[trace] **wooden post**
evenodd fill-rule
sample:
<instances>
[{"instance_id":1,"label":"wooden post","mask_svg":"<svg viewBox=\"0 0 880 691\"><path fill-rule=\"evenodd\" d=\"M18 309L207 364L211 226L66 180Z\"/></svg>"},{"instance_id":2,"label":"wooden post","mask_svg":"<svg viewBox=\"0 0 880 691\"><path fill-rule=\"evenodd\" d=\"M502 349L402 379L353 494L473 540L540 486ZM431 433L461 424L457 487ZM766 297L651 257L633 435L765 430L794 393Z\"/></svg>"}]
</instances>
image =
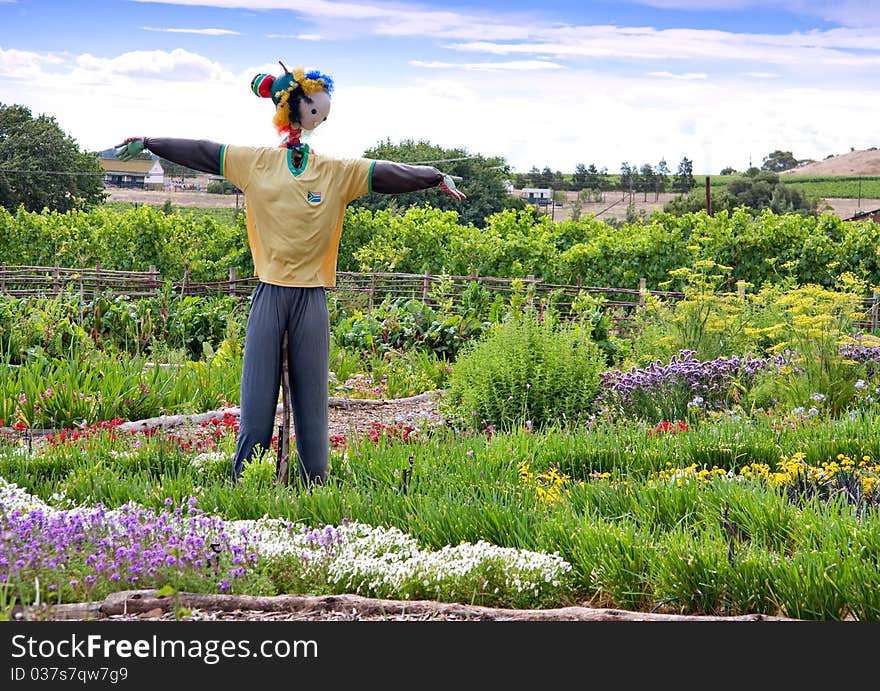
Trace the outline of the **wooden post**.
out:
<instances>
[{"instance_id":1,"label":"wooden post","mask_svg":"<svg viewBox=\"0 0 880 691\"><path fill-rule=\"evenodd\" d=\"M427 302L430 290L430 281L431 275L429 269L426 269L423 280L422 293L422 298L423 302Z\"/></svg>"},{"instance_id":2,"label":"wooden post","mask_svg":"<svg viewBox=\"0 0 880 691\"><path fill-rule=\"evenodd\" d=\"M871 310L871 329L872 333L876 332L879 327L880 329L880 309L878 309L878 303L880 303L880 292L874 292L873 297L873 304Z\"/></svg>"},{"instance_id":3,"label":"wooden post","mask_svg":"<svg viewBox=\"0 0 880 691\"><path fill-rule=\"evenodd\" d=\"M151 264L148 269L148 273L150 274L150 292L154 295L158 295L158 273L155 265Z\"/></svg>"},{"instance_id":4,"label":"wooden post","mask_svg":"<svg viewBox=\"0 0 880 691\"><path fill-rule=\"evenodd\" d=\"M187 293L189 281L189 277L190 269L188 264L186 264L185 267L181 291L181 295L185 295Z\"/></svg>"},{"instance_id":5,"label":"wooden post","mask_svg":"<svg viewBox=\"0 0 880 691\"><path fill-rule=\"evenodd\" d=\"M706 201L707 213L710 217L713 216L711 201L711 178L707 175L705 178L705 187Z\"/></svg>"},{"instance_id":6,"label":"wooden post","mask_svg":"<svg viewBox=\"0 0 880 691\"><path fill-rule=\"evenodd\" d=\"M639 307L645 307L647 290L646 289L646 278L640 278L639 291Z\"/></svg>"},{"instance_id":7,"label":"wooden post","mask_svg":"<svg viewBox=\"0 0 880 691\"><path fill-rule=\"evenodd\" d=\"M54 267L53 275L53 279L52 294L57 295L59 291L59 274L60 266L56 263Z\"/></svg>"},{"instance_id":8,"label":"wooden post","mask_svg":"<svg viewBox=\"0 0 880 691\"><path fill-rule=\"evenodd\" d=\"M227 294L236 294L236 288L235 282L237 279L237 267L229 267L229 281L230 285Z\"/></svg>"},{"instance_id":9,"label":"wooden post","mask_svg":"<svg viewBox=\"0 0 880 691\"><path fill-rule=\"evenodd\" d=\"M0 294L5 294L6 290L6 265L4 261L0 267Z\"/></svg>"},{"instance_id":10,"label":"wooden post","mask_svg":"<svg viewBox=\"0 0 880 691\"><path fill-rule=\"evenodd\" d=\"M738 294L740 297L744 297L746 292L745 285L745 281L741 279L737 281L737 290Z\"/></svg>"},{"instance_id":11,"label":"wooden post","mask_svg":"<svg viewBox=\"0 0 880 691\"><path fill-rule=\"evenodd\" d=\"M276 483L286 487L289 483L289 455L291 400L287 351L288 334L286 330L282 336L281 352L282 374L282 424L279 430L278 452L276 468Z\"/></svg>"}]
</instances>

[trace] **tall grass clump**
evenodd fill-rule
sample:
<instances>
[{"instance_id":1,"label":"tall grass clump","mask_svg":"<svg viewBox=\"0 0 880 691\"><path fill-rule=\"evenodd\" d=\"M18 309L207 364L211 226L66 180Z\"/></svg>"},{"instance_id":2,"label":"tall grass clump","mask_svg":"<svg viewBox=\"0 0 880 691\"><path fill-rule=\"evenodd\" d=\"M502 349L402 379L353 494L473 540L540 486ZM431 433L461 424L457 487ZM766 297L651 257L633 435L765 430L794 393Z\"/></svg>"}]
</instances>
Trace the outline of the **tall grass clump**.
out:
<instances>
[{"instance_id":1,"label":"tall grass clump","mask_svg":"<svg viewBox=\"0 0 880 691\"><path fill-rule=\"evenodd\" d=\"M440 405L449 420L468 429L479 430L490 426L505 429L520 425L536 428L578 420L592 414L599 386L599 372L605 368L604 354L588 333L577 325L559 323L550 310L540 313L527 309L493 325L489 332L467 346L457 359L449 376L447 388Z\"/></svg>"}]
</instances>

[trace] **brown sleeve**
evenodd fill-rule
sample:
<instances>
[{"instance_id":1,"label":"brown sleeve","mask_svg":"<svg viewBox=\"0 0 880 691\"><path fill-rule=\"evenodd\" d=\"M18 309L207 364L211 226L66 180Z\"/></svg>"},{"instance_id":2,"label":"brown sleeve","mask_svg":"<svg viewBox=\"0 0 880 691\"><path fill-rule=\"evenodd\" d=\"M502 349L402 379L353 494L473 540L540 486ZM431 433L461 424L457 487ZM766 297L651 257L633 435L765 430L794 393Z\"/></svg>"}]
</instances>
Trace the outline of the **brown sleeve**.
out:
<instances>
[{"instance_id":1,"label":"brown sleeve","mask_svg":"<svg viewBox=\"0 0 880 691\"><path fill-rule=\"evenodd\" d=\"M217 143L205 140L197 140L173 138L145 138L144 143L145 148L163 158L174 163L205 172L219 175L221 171L221 156L222 146Z\"/></svg>"},{"instance_id":2,"label":"brown sleeve","mask_svg":"<svg viewBox=\"0 0 880 691\"><path fill-rule=\"evenodd\" d=\"M373 167L371 182L371 189L376 192L391 194L410 192L436 187L441 182L443 175L439 170L431 166L403 164L389 161L378 160Z\"/></svg>"}]
</instances>

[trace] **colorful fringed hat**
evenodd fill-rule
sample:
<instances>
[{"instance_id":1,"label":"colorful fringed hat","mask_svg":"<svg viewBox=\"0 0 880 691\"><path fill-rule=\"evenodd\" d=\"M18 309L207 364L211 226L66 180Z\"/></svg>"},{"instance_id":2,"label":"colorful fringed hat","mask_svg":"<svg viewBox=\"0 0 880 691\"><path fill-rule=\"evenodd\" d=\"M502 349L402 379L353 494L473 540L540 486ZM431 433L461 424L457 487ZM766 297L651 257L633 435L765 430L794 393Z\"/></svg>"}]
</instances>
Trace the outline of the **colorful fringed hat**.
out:
<instances>
[{"instance_id":1,"label":"colorful fringed hat","mask_svg":"<svg viewBox=\"0 0 880 691\"><path fill-rule=\"evenodd\" d=\"M291 121L292 106L297 105L293 112L298 113L299 103L304 96L309 97L319 92L324 92L329 96L333 89L333 79L317 71L306 71L300 67L290 72L279 60L284 73L279 77L263 73L255 75L251 82L251 87L254 94L263 98L271 98L276 107L276 111L273 121L278 132L288 134L289 145L298 145L301 129L293 127L295 120Z\"/></svg>"}]
</instances>

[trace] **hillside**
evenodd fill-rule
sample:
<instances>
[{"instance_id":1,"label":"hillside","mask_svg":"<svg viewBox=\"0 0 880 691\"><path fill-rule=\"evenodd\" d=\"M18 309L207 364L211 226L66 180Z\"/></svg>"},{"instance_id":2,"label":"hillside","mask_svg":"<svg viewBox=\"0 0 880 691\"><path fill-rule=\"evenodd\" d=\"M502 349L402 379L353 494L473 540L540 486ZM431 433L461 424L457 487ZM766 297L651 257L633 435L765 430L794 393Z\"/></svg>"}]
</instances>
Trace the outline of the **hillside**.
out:
<instances>
[{"instance_id":1,"label":"hillside","mask_svg":"<svg viewBox=\"0 0 880 691\"><path fill-rule=\"evenodd\" d=\"M848 153L831 157L821 161L817 161L782 173L784 175L807 175L816 176L823 175L836 176L859 175L880 175L880 150L873 148L866 150L852 151Z\"/></svg>"}]
</instances>

